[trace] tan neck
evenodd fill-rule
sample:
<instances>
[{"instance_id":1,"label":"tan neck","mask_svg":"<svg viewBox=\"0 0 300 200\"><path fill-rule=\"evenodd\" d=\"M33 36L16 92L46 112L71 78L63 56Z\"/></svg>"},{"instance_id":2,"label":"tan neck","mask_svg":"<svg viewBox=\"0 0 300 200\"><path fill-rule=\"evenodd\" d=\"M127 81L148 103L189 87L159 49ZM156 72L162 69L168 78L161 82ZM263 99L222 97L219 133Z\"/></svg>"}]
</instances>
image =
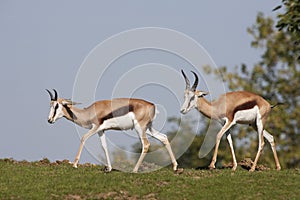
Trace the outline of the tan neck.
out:
<instances>
[{"instance_id":1,"label":"tan neck","mask_svg":"<svg viewBox=\"0 0 300 200\"><path fill-rule=\"evenodd\" d=\"M75 123L80 126L85 127L90 127L90 121L89 116L85 111L85 109L83 109L77 108L71 105L70 105L66 108L65 117L66 118L71 121Z\"/></svg>"},{"instance_id":2,"label":"tan neck","mask_svg":"<svg viewBox=\"0 0 300 200\"><path fill-rule=\"evenodd\" d=\"M209 118L217 119L215 118L217 117L213 115L213 107L211 103L212 102L207 101L205 98L201 97L199 99L198 97L196 109L204 115Z\"/></svg>"}]
</instances>

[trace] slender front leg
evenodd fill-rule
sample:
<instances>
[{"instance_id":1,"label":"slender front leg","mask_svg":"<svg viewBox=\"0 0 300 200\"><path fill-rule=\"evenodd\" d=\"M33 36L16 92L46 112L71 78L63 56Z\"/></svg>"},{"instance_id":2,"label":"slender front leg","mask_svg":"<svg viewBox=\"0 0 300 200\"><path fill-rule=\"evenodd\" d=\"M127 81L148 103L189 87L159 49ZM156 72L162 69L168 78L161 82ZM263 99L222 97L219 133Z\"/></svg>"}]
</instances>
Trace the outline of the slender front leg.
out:
<instances>
[{"instance_id":1,"label":"slender front leg","mask_svg":"<svg viewBox=\"0 0 300 200\"><path fill-rule=\"evenodd\" d=\"M77 168L77 165L79 161L82 150L85 142L90 136L94 135L97 131L97 129L98 127L93 126L93 128L89 130L86 134L84 134L81 140L81 141L78 152L74 161L73 166L75 168Z\"/></svg>"},{"instance_id":2,"label":"slender front leg","mask_svg":"<svg viewBox=\"0 0 300 200\"><path fill-rule=\"evenodd\" d=\"M228 131L233 124L233 123L226 122L224 126L222 128L217 135L216 139L216 143L214 152L212 160L209 166L210 169L214 169L215 168L215 164L217 159L217 155L220 142L221 139L225 132L226 133Z\"/></svg>"},{"instance_id":3,"label":"slender front leg","mask_svg":"<svg viewBox=\"0 0 300 200\"><path fill-rule=\"evenodd\" d=\"M107 162L106 165L107 163L107 168L105 170L106 172L110 172L112 169L111 163L110 160L108 151L107 146L105 133L103 131L99 131L101 132L98 132L98 134L100 138L101 142L106 158Z\"/></svg>"}]
</instances>

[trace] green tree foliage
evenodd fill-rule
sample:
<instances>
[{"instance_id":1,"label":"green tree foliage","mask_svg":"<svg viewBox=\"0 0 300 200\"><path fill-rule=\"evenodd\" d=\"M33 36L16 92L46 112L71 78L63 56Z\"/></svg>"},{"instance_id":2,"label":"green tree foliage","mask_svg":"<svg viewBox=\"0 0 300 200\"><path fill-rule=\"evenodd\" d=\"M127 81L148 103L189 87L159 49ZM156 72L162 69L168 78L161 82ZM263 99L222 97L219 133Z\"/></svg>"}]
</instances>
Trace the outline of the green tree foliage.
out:
<instances>
[{"instance_id":1,"label":"green tree foliage","mask_svg":"<svg viewBox=\"0 0 300 200\"><path fill-rule=\"evenodd\" d=\"M284 1L288 5L286 8L287 12L283 15L278 15L279 20L276 27L273 19L269 17L265 17L261 12L257 15L256 23L252 27L248 29L248 33L254 38L250 46L263 50L260 60L252 67L242 64L233 71L228 71L227 67L223 67L218 71L213 72L220 74L230 90L247 90L259 94L272 103L283 102L284 106L278 106L271 111L269 119L266 125L266 129L270 131L275 136L280 160L283 167L300 167L300 132L299 128L300 120L300 91L299 87L300 73L300 62L297 55L300 50L300 46L294 43L300 40L298 29L294 27L300 23L296 24L290 19L299 19L300 8L294 10L294 6L299 6L299 2L291 3L295 1ZM253 151L254 143L258 140L251 140L250 147L244 151ZM240 129L239 136L245 134L246 129ZM265 161L270 162L274 161L268 157L264 156ZM207 72L212 72L208 68Z\"/></svg>"},{"instance_id":2,"label":"green tree foliage","mask_svg":"<svg viewBox=\"0 0 300 200\"><path fill-rule=\"evenodd\" d=\"M294 41L294 45L297 45L299 48L300 42L300 1L298 0L297 1L293 0L282 0L282 4L283 4L285 9L285 13L282 14L278 14L278 19L279 19L276 25L276 27L279 31L283 30L287 31L291 34L294 35L295 40ZM275 11L281 8L283 6L281 5L273 9L273 11ZM298 61L300 58L300 54L299 49L297 53Z\"/></svg>"},{"instance_id":3,"label":"green tree foliage","mask_svg":"<svg viewBox=\"0 0 300 200\"><path fill-rule=\"evenodd\" d=\"M276 27L279 31L283 30L289 32L292 36L293 34L295 39L293 44L299 47L300 45L300 37L299 39L300 31L300 1L290 0L282 0L282 5L280 5L273 9L273 11L276 11L282 8L283 5L284 9L284 13L282 14L278 14L278 20L276 26ZM298 50L297 54L299 60L300 58L300 52Z\"/></svg>"},{"instance_id":4,"label":"green tree foliage","mask_svg":"<svg viewBox=\"0 0 300 200\"><path fill-rule=\"evenodd\" d=\"M290 0L282 0L282 5L280 5L274 8L273 11L275 11L281 9L283 5L285 9L285 11L283 14L279 14L278 17L279 20L278 21L276 27L279 31L285 29L290 32L293 33L300 33L300 1Z\"/></svg>"}]
</instances>

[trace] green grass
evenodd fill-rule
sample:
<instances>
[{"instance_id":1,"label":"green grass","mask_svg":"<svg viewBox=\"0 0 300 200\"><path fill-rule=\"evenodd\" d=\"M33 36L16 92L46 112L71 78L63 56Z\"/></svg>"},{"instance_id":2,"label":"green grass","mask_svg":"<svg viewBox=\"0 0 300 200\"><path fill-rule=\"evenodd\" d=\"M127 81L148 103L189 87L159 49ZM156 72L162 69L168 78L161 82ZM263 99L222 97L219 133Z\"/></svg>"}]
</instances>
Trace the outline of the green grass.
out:
<instances>
[{"instance_id":1,"label":"green grass","mask_svg":"<svg viewBox=\"0 0 300 200\"><path fill-rule=\"evenodd\" d=\"M77 169L73 169L69 164L52 165L48 163L34 162L35 163L21 162L16 163L12 160L0 160L0 199L300 199L300 171L296 169L277 171L273 170L261 171L251 173L239 167L235 173L229 169L203 170L185 169L184 173L179 175L174 174L171 168L164 168L160 170L149 173L139 173L137 174L114 171L110 173L104 173L101 166L81 166Z\"/></svg>"}]
</instances>

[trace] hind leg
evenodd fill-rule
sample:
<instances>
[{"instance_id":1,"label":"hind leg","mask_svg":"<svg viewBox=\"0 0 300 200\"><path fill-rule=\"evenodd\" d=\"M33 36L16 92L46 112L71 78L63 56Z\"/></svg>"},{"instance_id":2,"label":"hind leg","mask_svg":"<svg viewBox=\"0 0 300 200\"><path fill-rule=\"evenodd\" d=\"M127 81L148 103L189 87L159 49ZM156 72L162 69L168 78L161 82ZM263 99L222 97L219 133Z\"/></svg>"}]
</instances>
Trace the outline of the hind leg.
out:
<instances>
[{"instance_id":1,"label":"hind leg","mask_svg":"<svg viewBox=\"0 0 300 200\"><path fill-rule=\"evenodd\" d=\"M138 170L145 156L149 149L150 145L150 144L146 136L146 131L145 133L146 128L142 128L139 123L135 120L134 123L134 128L136 131L141 141L142 145L142 151L140 156L133 170L134 173L138 172Z\"/></svg>"},{"instance_id":2,"label":"hind leg","mask_svg":"<svg viewBox=\"0 0 300 200\"><path fill-rule=\"evenodd\" d=\"M149 129L150 133L148 134L150 135L158 140L164 144L168 152L172 162L173 166L173 170L176 171L177 171L177 168L178 164L171 148L171 146L167 137L165 134L161 133L160 132L156 130L151 127Z\"/></svg>"},{"instance_id":3,"label":"hind leg","mask_svg":"<svg viewBox=\"0 0 300 200\"><path fill-rule=\"evenodd\" d=\"M98 134L100 138L101 142L106 158L107 164L106 162L107 166L107 167L105 171L109 172L113 169L112 168L108 152L107 146L106 139L105 135L103 131L99 131L101 132L98 132Z\"/></svg>"},{"instance_id":4,"label":"hind leg","mask_svg":"<svg viewBox=\"0 0 300 200\"><path fill-rule=\"evenodd\" d=\"M260 116L257 116L256 122L256 126L255 127L257 131L258 135L258 149L255 159L251 168L249 171L251 172L255 171L256 166L260 156L263 150L264 145L263 132L264 131L263 126L263 122Z\"/></svg>"},{"instance_id":5,"label":"hind leg","mask_svg":"<svg viewBox=\"0 0 300 200\"><path fill-rule=\"evenodd\" d=\"M230 146L230 150L232 155L232 159L233 165L232 170L235 171L237 167L237 163L235 154L233 144L231 135L229 131L226 133L227 138L226 136L229 146Z\"/></svg>"},{"instance_id":6,"label":"hind leg","mask_svg":"<svg viewBox=\"0 0 300 200\"><path fill-rule=\"evenodd\" d=\"M263 131L263 135L268 141L270 143L274 158L276 166L276 169L278 170L282 169L281 168L278 157L277 156L276 147L274 139L274 137L269 133L265 130Z\"/></svg>"}]
</instances>

